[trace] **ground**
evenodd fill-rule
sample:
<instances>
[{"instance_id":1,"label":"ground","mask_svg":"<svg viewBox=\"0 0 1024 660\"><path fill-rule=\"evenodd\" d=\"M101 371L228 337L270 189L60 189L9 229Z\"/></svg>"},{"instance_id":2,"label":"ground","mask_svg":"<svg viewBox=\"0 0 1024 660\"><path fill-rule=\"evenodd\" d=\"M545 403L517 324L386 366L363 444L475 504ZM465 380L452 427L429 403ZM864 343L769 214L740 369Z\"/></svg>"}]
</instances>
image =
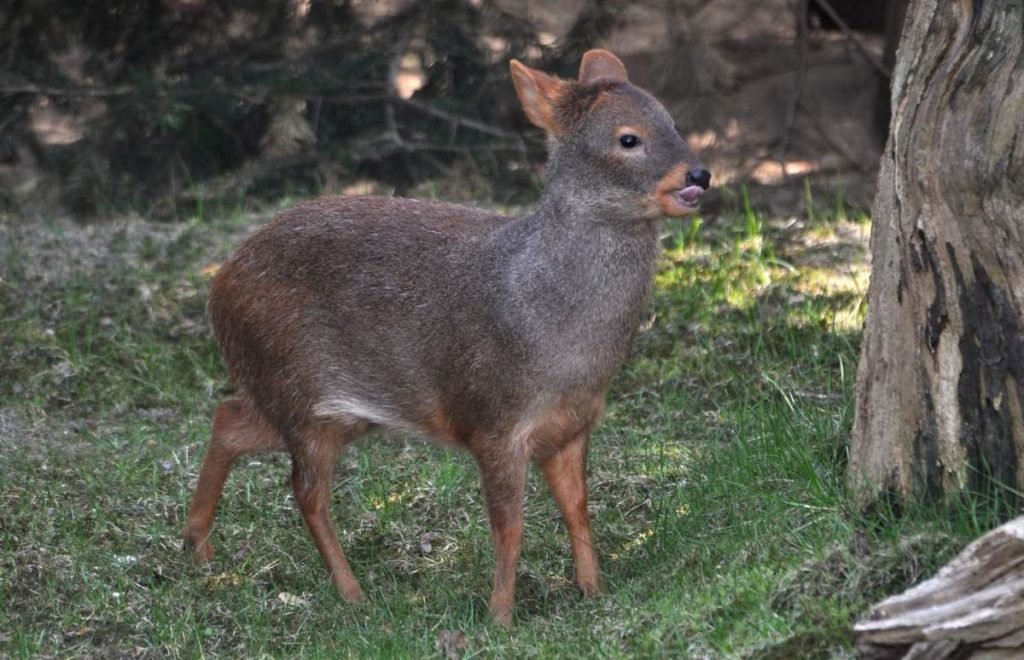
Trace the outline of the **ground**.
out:
<instances>
[{"instance_id":1,"label":"ground","mask_svg":"<svg viewBox=\"0 0 1024 660\"><path fill-rule=\"evenodd\" d=\"M180 532L209 429L208 417L226 385L203 309L210 270L263 218L220 212L169 226L129 218L92 227L66 223L6 225L1 229L0 344L0 499L0 655L194 656L199 654L432 655L672 654L695 657L850 655L849 625L875 600L924 576L985 525L985 512L951 516L933 511L902 519L880 511L867 518L849 508L842 483L867 265L867 218L832 201L832 212L773 219L743 204L741 187L713 224L692 221L667 223L651 318L637 341L635 355L613 386L604 420L595 433L590 462L591 509L608 595L582 601L573 584L569 548L557 511L539 480L531 477L515 624L511 633L491 627L485 614L493 557L474 467L466 457L405 436L370 438L342 457L335 485L334 518L370 603L354 608L335 597L289 494L285 456L246 460L230 480L213 535L219 553L209 568L194 568L181 548Z\"/></svg>"}]
</instances>

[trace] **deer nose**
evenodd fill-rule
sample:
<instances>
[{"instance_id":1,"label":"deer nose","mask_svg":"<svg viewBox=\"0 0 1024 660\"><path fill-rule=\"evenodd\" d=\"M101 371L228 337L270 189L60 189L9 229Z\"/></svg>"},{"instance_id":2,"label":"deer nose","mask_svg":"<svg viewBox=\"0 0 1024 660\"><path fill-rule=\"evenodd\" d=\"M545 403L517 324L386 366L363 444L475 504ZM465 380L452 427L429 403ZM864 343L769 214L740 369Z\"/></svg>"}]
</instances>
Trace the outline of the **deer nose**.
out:
<instances>
[{"instance_id":1,"label":"deer nose","mask_svg":"<svg viewBox=\"0 0 1024 660\"><path fill-rule=\"evenodd\" d=\"M689 171L686 175L686 181L687 185L696 185L706 190L710 186L711 175L709 171L701 168Z\"/></svg>"}]
</instances>

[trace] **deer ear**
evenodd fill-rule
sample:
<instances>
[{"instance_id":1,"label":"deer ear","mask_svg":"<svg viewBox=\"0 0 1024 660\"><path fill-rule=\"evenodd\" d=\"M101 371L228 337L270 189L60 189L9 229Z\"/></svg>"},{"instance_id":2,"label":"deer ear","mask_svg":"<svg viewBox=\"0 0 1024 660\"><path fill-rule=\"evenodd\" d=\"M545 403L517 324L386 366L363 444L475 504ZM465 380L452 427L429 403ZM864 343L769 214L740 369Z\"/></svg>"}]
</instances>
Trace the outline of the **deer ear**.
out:
<instances>
[{"instance_id":1,"label":"deer ear","mask_svg":"<svg viewBox=\"0 0 1024 660\"><path fill-rule=\"evenodd\" d=\"M601 49L591 49L584 54L581 61L579 73L579 81L583 83L590 83L602 79L619 82L628 82L627 72L622 62L611 52Z\"/></svg>"},{"instance_id":2,"label":"deer ear","mask_svg":"<svg viewBox=\"0 0 1024 660\"><path fill-rule=\"evenodd\" d=\"M568 90L568 83L562 80L526 66L514 58L510 63L510 69L514 85L518 96L528 117L533 124L555 135L562 133L565 128L558 119L557 106Z\"/></svg>"}]
</instances>

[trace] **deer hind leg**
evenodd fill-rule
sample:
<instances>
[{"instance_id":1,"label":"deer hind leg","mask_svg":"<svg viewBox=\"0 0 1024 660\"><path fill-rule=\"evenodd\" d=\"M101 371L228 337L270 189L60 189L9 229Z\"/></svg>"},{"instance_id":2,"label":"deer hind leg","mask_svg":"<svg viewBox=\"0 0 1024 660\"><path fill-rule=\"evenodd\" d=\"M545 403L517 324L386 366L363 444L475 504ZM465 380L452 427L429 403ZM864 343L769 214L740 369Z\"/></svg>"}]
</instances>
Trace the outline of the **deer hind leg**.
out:
<instances>
[{"instance_id":1,"label":"deer hind leg","mask_svg":"<svg viewBox=\"0 0 1024 660\"><path fill-rule=\"evenodd\" d=\"M251 453L287 451L282 438L264 418L241 399L229 399L222 402L216 410L213 417L211 438L204 458L192 503L187 518L184 534L185 547L192 552L194 561L199 565L208 561L213 557L213 548L208 539L217 507L222 495L224 484L233 465L240 456Z\"/></svg>"},{"instance_id":2,"label":"deer hind leg","mask_svg":"<svg viewBox=\"0 0 1024 660\"><path fill-rule=\"evenodd\" d=\"M486 502L496 558L496 566L492 593L489 603L489 611L492 618L498 625L511 626L513 613L517 563L520 555L523 530L523 503L526 473L528 462L525 456L519 456L514 450L497 456L478 455L477 460L480 466L483 490Z\"/></svg>"},{"instance_id":3,"label":"deer hind leg","mask_svg":"<svg viewBox=\"0 0 1024 660\"><path fill-rule=\"evenodd\" d=\"M561 512L567 528L576 570L577 584L587 597L604 591L604 587L599 573L597 557L591 542L590 527L587 509L587 495L585 477L585 467L589 434L583 433L574 438L557 452L541 461L539 466Z\"/></svg>"},{"instance_id":4,"label":"deer hind leg","mask_svg":"<svg viewBox=\"0 0 1024 660\"><path fill-rule=\"evenodd\" d=\"M330 512L332 475L335 462L342 450L364 430L354 426L350 427L331 422L320 422L302 431L291 450L293 463L292 482L296 502L339 595L349 602L362 602L365 598L363 592L347 561L334 528Z\"/></svg>"}]
</instances>

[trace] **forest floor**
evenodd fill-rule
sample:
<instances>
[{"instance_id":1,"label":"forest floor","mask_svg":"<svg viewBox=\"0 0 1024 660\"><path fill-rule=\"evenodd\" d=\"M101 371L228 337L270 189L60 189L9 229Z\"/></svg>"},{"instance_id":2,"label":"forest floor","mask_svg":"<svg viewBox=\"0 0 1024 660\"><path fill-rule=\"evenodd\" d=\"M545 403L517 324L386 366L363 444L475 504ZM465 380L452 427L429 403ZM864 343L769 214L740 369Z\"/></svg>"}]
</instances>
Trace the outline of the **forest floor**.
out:
<instances>
[{"instance_id":1,"label":"forest floor","mask_svg":"<svg viewBox=\"0 0 1024 660\"><path fill-rule=\"evenodd\" d=\"M792 658L852 655L850 624L877 600L924 577L994 521L988 512L966 505L949 510L858 513L848 503L843 483L867 274L868 219L835 200L779 218L749 208L742 188L733 188L715 222L677 221L667 223L651 320L636 342L634 357L615 382L590 455L591 513L608 594L583 601L574 586L568 542L555 506L534 474L530 480L514 629L492 627L485 612L494 560L474 465L467 457L403 436L369 438L342 457L334 488L334 519L370 603L356 608L337 599L291 498L286 456L246 459L230 478L213 536L219 553L208 567L195 568L181 548L180 531L209 430L209 416L226 385L204 310L209 273L263 217L218 211L170 226L131 218L88 227L62 222L0 227L0 656L126 656L273 655L431 657L655 656Z\"/></svg>"}]
</instances>

